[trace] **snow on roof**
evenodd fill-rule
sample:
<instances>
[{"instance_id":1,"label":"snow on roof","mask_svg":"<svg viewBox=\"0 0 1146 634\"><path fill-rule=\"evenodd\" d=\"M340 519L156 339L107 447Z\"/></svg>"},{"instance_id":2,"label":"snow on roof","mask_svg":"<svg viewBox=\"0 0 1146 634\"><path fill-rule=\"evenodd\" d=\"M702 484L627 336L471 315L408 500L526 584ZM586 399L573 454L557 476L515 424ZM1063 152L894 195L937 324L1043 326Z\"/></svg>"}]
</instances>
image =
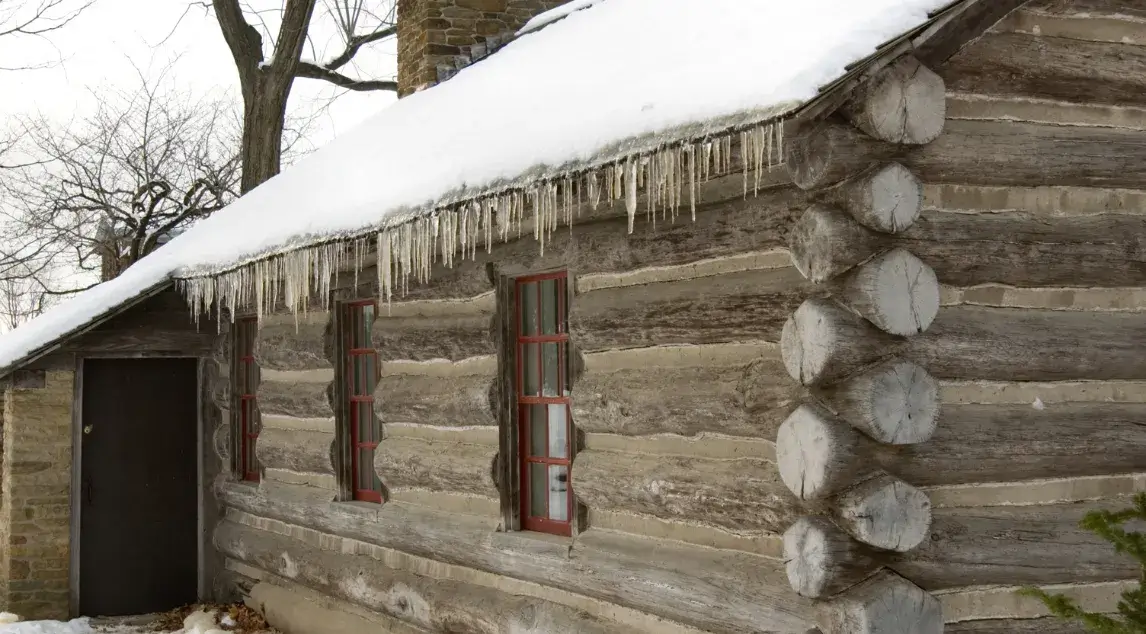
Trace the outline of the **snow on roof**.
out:
<instances>
[{"instance_id":1,"label":"snow on roof","mask_svg":"<svg viewBox=\"0 0 1146 634\"><path fill-rule=\"evenodd\" d=\"M565 4L538 15L529 20L516 34L519 36L534 31L538 30L554 22L563 18L576 11L582 10L604 1L605 0L571 0Z\"/></svg>"},{"instance_id":2,"label":"snow on roof","mask_svg":"<svg viewBox=\"0 0 1146 634\"><path fill-rule=\"evenodd\" d=\"M729 129L751 129L759 161L780 147L770 122L790 114L882 44L928 21L928 13L950 4L950 0L803 0L797 3L772 0L577 0L572 4L540 17L546 28L525 33L492 56L459 72L450 81L400 100L157 250L114 280L88 290L0 339L0 367L6 370L42 348L174 278L193 278L188 291L201 306L220 298L230 304L271 294L268 277L284 280L287 295L307 295L298 285L311 271L316 284L345 254L329 246L334 241L378 236L381 282L388 291L398 275L425 274L437 247L474 248L480 233L505 232L505 220L555 212L556 190L527 189L531 183L563 182L574 171L584 177L576 193L634 200L638 167L643 180L655 166L631 158ZM660 157L660 173L696 176L698 157L720 163L720 144L684 146ZM542 221L555 227L555 216Z\"/></svg>"}]
</instances>

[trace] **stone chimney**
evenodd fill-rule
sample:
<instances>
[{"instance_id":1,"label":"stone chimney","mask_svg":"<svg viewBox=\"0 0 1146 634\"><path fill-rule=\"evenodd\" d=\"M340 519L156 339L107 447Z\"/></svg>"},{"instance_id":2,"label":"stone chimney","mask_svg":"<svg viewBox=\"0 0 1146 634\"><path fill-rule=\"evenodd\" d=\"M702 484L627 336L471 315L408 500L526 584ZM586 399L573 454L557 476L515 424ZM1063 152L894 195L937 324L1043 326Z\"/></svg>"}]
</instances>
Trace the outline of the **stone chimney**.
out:
<instances>
[{"instance_id":1,"label":"stone chimney","mask_svg":"<svg viewBox=\"0 0 1146 634\"><path fill-rule=\"evenodd\" d=\"M442 81L458 69L489 54L506 42L533 16L563 4L569 0L398 0L398 96L405 96Z\"/></svg>"}]
</instances>

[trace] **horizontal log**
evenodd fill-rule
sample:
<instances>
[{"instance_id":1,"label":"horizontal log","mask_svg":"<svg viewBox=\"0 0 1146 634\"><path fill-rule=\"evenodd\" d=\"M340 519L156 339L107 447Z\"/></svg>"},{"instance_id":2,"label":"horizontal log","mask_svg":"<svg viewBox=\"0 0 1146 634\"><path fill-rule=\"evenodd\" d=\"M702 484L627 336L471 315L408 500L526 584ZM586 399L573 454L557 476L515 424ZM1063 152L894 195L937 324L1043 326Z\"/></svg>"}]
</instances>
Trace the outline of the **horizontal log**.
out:
<instances>
[{"instance_id":1,"label":"horizontal log","mask_svg":"<svg viewBox=\"0 0 1146 634\"><path fill-rule=\"evenodd\" d=\"M1109 403L1058 403L1040 410L1028 405L944 405L934 437L929 442L878 453L874 458L885 469L918 486L982 482L1012 482L1037 478L1056 478L1127 473L1141 470L1146 463L1146 405Z\"/></svg>"},{"instance_id":2,"label":"horizontal log","mask_svg":"<svg viewBox=\"0 0 1146 634\"><path fill-rule=\"evenodd\" d=\"M333 355L332 313L326 312L309 312L305 314L274 314L264 316L259 324L255 350L256 361L263 370L307 370L332 367L330 360Z\"/></svg>"},{"instance_id":3,"label":"horizontal log","mask_svg":"<svg viewBox=\"0 0 1146 634\"><path fill-rule=\"evenodd\" d=\"M606 349L654 345L697 344L752 340L777 341L785 320L807 294L806 285L797 271L790 267L774 269L750 270L703 278L597 290L577 295L570 306L570 331L579 349L586 353Z\"/></svg>"},{"instance_id":4,"label":"horizontal log","mask_svg":"<svg viewBox=\"0 0 1146 634\"><path fill-rule=\"evenodd\" d=\"M1043 602L1033 597L1017 596L1018 586L979 586L937 592L944 608L944 614L949 624L967 621L978 621L1008 619L1036 620L1052 615ZM1056 584L1038 586L1044 591L1053 595L1065 595L1077 603L1083 610L1096 613L1116 613L1122 592L1137 587L1137 579L1112 582Z\"/></svg>"},{"instance_id":5,"label":"horizontal log","mask_svg":"<svg viewBox=\"0 0 1146 634\"><path fill-rule=\"evenodd\" d=\"M1050 504L1086 501L1134 494L1146 490L1146 473L1120 473L1109 475L1097 475L1017 481L943 485L927 487L927 493L934 506L943 508Z\"/></svg>"},{"instance_id":6,"label":"horizontal log","mask_svg":"<svg viewBox=\"0 0 1146 634\"><path fill-rule=\"evenodd\" d=\"M615 626L570 608L547 601L502 592L491 588L397 571L368 556L323 549L292 538L224 521L215 531L214 541L223 553L237 560L333 596L402 620L430 632L457 632L461 627L476 634L498 634L508 631L572 631L602 634L615 630Z\"/></svg>"},{"instance_id":7,"label":"horizontal log","mask_svg":"<svg viewBox=\"0 0 1146 634\"><path fill-rule=\"evenodd\" d=\"M266 374L259 386L257 394L259 411L264 415L280 415L301 418L327 418L334 415L330 399L330 390L334 388L332 383L266 380Z\"/></svg>"},{"instance_id":8,"label":"horizontal log","mask_svg":"<svg viewBox=\"0 0 1146 634\"><path fill-rule=\"evenodd\" d=\"M888 565L928 590L978 585L1013 585L1097 582L1129 579L1141 573L1140 566L1129 557L1116 553L1110 543L1078 526L1084 514L1092 510L1124 508L1130 504L1128 499L1076 504L978 508L934 509L930 540L917 550L898 556Z\"/></svg>"},{"instance_id":9,"label":"horizontal log","mask_svg":"<svg viewBox=\"0 0 1146 634\"><path fill-rule=\"evenodd\" d=\"M1016 185L1025 186L1051 184L1084 186L1139 187L1146 177L1146 141L1139 131L1115 128L1093 128L1010 122L952 120L947 123L945 133L935 141L910 152L898 159L926 182L989 185Z\"/></svg>"},{"instance_id":10,"label":"horizontal log","mask_svg":"<svg viewBox=\"0 0 1146 634\"><path fill-rule=\"evenodd\" d=\"M1043 99L1058 99L1072 102L1123 105L1146 105L1146 82L1136 70L1146 64L1146 50L1141 46L1128 43L1090 42L1079 39L1013 32L987 33L949 60L940 71L950 90L961 92L1015 96Z\"/></svg>"},{"instance_id":11,"label":"horizontal log","mask_svg":"<svg viewBox=\"0 0 1146 634\"><path fill-rule=\"evenodd\" d=\"M650 455L598 450L586 450L579 453L573 462L571 480L578 499L590 509L621 511L715 526L734 532L764 531L778 534L791 524L798 510L793 499L779 479L775 465L771 460L745 458L717 460L667 455Z\"/></svg>"},{"instance_id":12,"label":"horizontal log","mask_svg":"<svg viewBox=\"0 0 1146 634\"><path fill-rule=\"evenodd\" d=\"M574 388L573 415L578 429L586 432L634 435L666 433L688 436L711 432L734 436L772 439L778 425L787 416L801 392L787 376L773 345L745 343L674 347L670 346L642 348L585 355L586 368Z\"/></svg>"},{"instance_id":13,"label":"horizontal log","mask_svg":"<svg viewBox=\"0 0 1146 634\"><path fill-rule=\"evenodd\" d=\"M1146 376L1146 359L1141 354L1138 342L1146 340L1146 323L1136 313L1088 312L1014 309L968 306L944 308L926 333L909 339L893 338L831 301L812 299L802 304L785 327L782 347L785 365L792 377L809 386L828 385L889 357L898 356L919 363L938 379L976 379L1022 381L1101 380L1139 379Z\"/></svg>"},{"instance_id":14,"label":"horizontal log","mask_svg":"<svg viewBox=\"0 0 1146 634\"><path fill-rule=\"evenodd\" d=\"M1035 100L1023 97L999 96L987 96L964 93L959 93L948 96L948 118L955 120L1003 120L1073 126L1113 127L1146 130L1146 106L1120 106L1088 103L1082 104L1058 101Z\"/></svg>"},{"instance_id":15,"label":"horizontal log","mask_svg":"<svg viewBox=\"0 0 1146 634\"><path fill-rule=\"evenodd\" d=\"M212 357L224 338L213 316L205 315L195 322L186 301L180 293L173 289L162 292L87 332L62 343L61 352L88 355L140 354L195 357Z\"/></svg>"},{"instance_id":16,"label":"horizontal log","mask_svg":"<svg viewBox=\"0 0 1146 634\"><path fill-rule=\"evenodd\" d=\"M493 372L486 374L474 374L446 378L433 376L398 374L385 375L379 380L375 393L375 411L383 423L416 423L426 425L445 427L492 426L498 423L491 407L491 396L495 378Z\"/></svg>"},{"instance_id":17,"label":"horizontal log","mask_svg":"<svg viewBox=\"0 0 1146 634\"><path fill-rule=\"evenodd\" d=\"M513 534L496 534L488 519L431 511L395 503L386 504L376 511L366 515L344 505L295 505L264 498L239 485L222 484L217 491L221 501L229 507L398 550L418 556L558 588L641 610L709 631L731 634L806 630L814 609L810 601L795 596L788 586L781 564L760 556L589 529L570 546L547 550L519 548L520 540L491 540L491 534L513 538Z\"/></svg>"},{"instance_id":18,"label":"horizontal log","mask_svg":"<svg viewBox=\"0 0 1146 634\"><path fill-rule=\"evenodd\" d=\"M931 142L942 133L945 116L945 86L942 78L910 55L905 55L883 69L874 77L856 89L841 111L852 124L874 138L893 143L918 145Z\"/></svg>"},{"instance_id":19,"label":"horizontal log","mask_svg":"<svg viewBox=\"0 0 1146 634\"><path fill-rule=\"evenodd\" d=\"M389 437L382 441L376 450L374 466L378 476L390 492L413 489L467 494L495 498L499 498L499 491L494 479L494 471L499 447L495 445L404 437Z\"/></svg>"},{"instance_id":20,"label":"horizontal log","mask_svg":"<svg viewBox=\"0 0 1146 634\"><path fill-rule=\"evenodd\" d=\"M674 222L638 223L633 233L628 233L628 220L623 216L577 224L573 231L556 231L547 240L543 255L536 240L529 236L506 243L495 244L489 253L479 249L474 260L458 261L453 268L435 264L430 285L411 285L405 300L441 298L473 297L490 290L488 266L521 271L567 268L579 275L633 270L647 267L679 265L706 259L774 248L785 244L787 227L804 204L804 194L792 186L761 190L757 196L743 197L739 180L735 179L737 187L729 188L724 198L698 205L695 222L683 216Z\"/></svg>"},{"instance_id":21,"label":"horizontal log","mask_svg":"<svg viewBox=\"0 0 1146 634\"><path fill-rule=\"evenodd\" d=\"M955 286L972 286L991 282L1023 287L1056 286L1087 287L1133 286L1146 284L1146 253L1138 238L1146 231L1146 215L1114 214L1052 218L1017 212L974 214L927 211L910 229L894 237L868 230L841 212L814 206L799 220L792 234L793 260L802 273L814 281L823 281L841 274L881 252L898 247L908 251L932 267L940 283Z\"/></svg>"},{"instance_id":22,"label":"horizontal log","mask_svg":"<svg viewBox=\"0 0 1146 634\"><path fill-rule=\"evenodd\" d=\"M1077 622L1064 620L1054 617L1033 619L1001 619L966 621L946 624L944 631L947 634L1087 634L1088 630Z\"/></svg>"},{"instance_id":23,"label":"horizontal log","mask_svg":"<svg viewBox=\"0 0 1146 634\"><path fill-rule=\"evenodd\" d=\"M278 429L272 428L262 428L256 442L256 454L262 467L270 469L282 469L303 473L316 473L334 475L333 457L332 457L335 434L328 432Z\"/></svg>"},{"instance_id":24,"label":"horizontal log","mask_svg":"<svg viewBox=\"0 0 1146 634\"><path fill-rule=\"evenodd\" d=\"M901 146L875 139L846 123L832 120L811 126L791 138L785 139L785 163L794 184L805 190L815 190L831 186L859 175L878 164L894 159L901 150Z\"/></svg>"},{"instance_id":25,"label":"horizontal log","mask_svg":"<svg viewBox=\"0 0 1146 634\"><path fill-rule=\"evenodd\" d=\"M459 360L474 356L494 354L496 350L491 324L492 311L486 314L394 317L387 316L383 306L373 326L372 342L382 360L411 360L422 361L434 359Z\"/></svg>"}]
</instances>

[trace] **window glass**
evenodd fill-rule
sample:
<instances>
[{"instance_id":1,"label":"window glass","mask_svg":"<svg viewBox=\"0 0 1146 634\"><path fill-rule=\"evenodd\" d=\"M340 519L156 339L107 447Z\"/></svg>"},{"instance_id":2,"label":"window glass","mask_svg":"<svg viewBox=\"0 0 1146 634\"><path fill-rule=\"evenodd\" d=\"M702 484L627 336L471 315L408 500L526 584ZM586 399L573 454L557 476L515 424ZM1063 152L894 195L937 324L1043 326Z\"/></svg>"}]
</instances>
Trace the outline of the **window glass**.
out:
<instances>
[{"instance_id":1,"label":"window glass","mask_svg":"<svg viewBox=\"0 0 1146 634\"><path fill-rule=\"evenodd\" d=\"M529 515L533 517L545 517L546 513L546 505L548 498L548 482L547 465L540 463L530 463L529 478L530 499Z\"/></svg>"},{"instance_id":2,"label":"window glass","mask_svg":"<svg viewBox=\"0 0 1146 634\"><path fill-rule=\"evenodd\" d=\"M548 516L550 520L568 521L568 467L564 465L548 465L549 480L548 503Z\"/></svg>"},{"instance_id":3,"label":"window glass","mask_svg":"<svg viewBox=\"0 0 1146 634\"><path fill-rule=\"evenodd\" d=\"M567 424L567 405L562 403L548 405L548 456L556 458L568 458Z\"/></svg>"},{"instance_id":4,"label":"window glass","mask_svg":"<svg viewBox=\"0 0 1146 634\"><path fill-rule=\"evenodd\" d=\"M541 347L544 376L542 395L548 397L555 397L560 395L559 387L561 378L559 370L560 364L559 365L560 355L559 350L561 346L566 345L561 343L542 343Z\"/></svg>"},{"instance_id":5,"label":"window glass","mask_svg":"<svg viewBox=\"0 0 1146 634\"><path fill-rule=\"evenodd\" d=\"M528 336L537 334L538 330L537 321L537 283L529 283L521 285L518 289L519 297L519 309L521 322L520 327L520 334Z\"/></svg>"},{"instance_id":6,"label":"window glass","mask_svg":"<svg viewBox=\"0 0 1146 634\"><path fill-rule=\"evenodd\" d=\"M529 439L530 455L536 457L544 457L548 454L546 450L547 434L546 405L542 404L533 404L528 407L528 415L530 419L529 434Z\"/></svg>"},{"instance_id":7,"label":"window glass","mask_svg":"<svg viewBox=\"0 0 1146 634\"><path fill-rule=\"evenodd\" d=\"M554 279L540 281L541 295L541 323L543 335L553 335L558 333L558 306L560 302L558 296L558 282Z\"/></svg>"},{"instance_id":8,"label":"window glass","mask_svg":"<svg viewBox=\"0 0 1146 634\"><path fill-rule=\"evenodd\" d=\"M539 358L539 345L535 343L528 343L521 346L520 350L522 371L523 387L522 394L526 396L537 396L539 393L540 377Z\"/></svg>"}]
</instances>

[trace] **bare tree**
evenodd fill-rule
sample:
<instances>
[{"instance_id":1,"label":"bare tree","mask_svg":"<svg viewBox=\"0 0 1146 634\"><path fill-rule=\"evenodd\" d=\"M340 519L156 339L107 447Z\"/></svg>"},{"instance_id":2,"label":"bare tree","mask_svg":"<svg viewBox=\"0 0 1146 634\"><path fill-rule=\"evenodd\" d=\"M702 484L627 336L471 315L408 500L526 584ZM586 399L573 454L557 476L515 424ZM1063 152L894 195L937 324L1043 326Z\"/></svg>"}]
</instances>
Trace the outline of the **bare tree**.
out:
<instances>
[{"instance_id":1,"label":"bare tree","mask_svg":"<svg viewBox=\"0 0 1146 634\"><path fill-rule=\"evenodd\" d=\"M65 27L85 9L92 4L93 0L0 0L0 36L5 42L16 41L17 47L24 49L20 40L31 39L45 39L52 33ZM27 60L13 64L0 58L0 70L26 70L45 67L45 63Z\"/></svg>"},{"instance_id":2,"label":"bare tree","mask_svg":"<svg viewBox=\"0 0 1146 634\"><path fill-rule=\"evenodd\" d=\"M277 32L273 32L264 12L255 11L238 0L212 0L214 11L237 68L244 102L241 150L242 166L241 191L245 193L278 173L281 166L281 151L287 103L295 78L319 79L349 90L366 91L397 91L396 81L354 77L344 72L362 48L394 37L396 32L395 0L324 0L324 7L336 25L342 40L341 50L323 62L302 59L316 7L316 0L284 0L281 10L274 11L278 21Z\"/></svg>"},{"instance_id":3,"label":"bare tree","mask_svg":"<svg viewBox=\"0 0 1146 634\"><path fill-rule=\"evenodd\" d=\"M94 113L61 130L42 117L25 120L24 132L30 146L27 152L42 162L20 170L14 185L9 186L10 208L3 224L7 248L0 252L0 280L39 276L64 265L75 271L63 285L41 284L48 295L71 293L115 276L191 224L225 206L238 195L240 122L232 101L224 96L199 96L170 87L170 81L147 81L141 74L141 86L134 92L100 89L100 105Z\"/></svg>"}]
</instances>

